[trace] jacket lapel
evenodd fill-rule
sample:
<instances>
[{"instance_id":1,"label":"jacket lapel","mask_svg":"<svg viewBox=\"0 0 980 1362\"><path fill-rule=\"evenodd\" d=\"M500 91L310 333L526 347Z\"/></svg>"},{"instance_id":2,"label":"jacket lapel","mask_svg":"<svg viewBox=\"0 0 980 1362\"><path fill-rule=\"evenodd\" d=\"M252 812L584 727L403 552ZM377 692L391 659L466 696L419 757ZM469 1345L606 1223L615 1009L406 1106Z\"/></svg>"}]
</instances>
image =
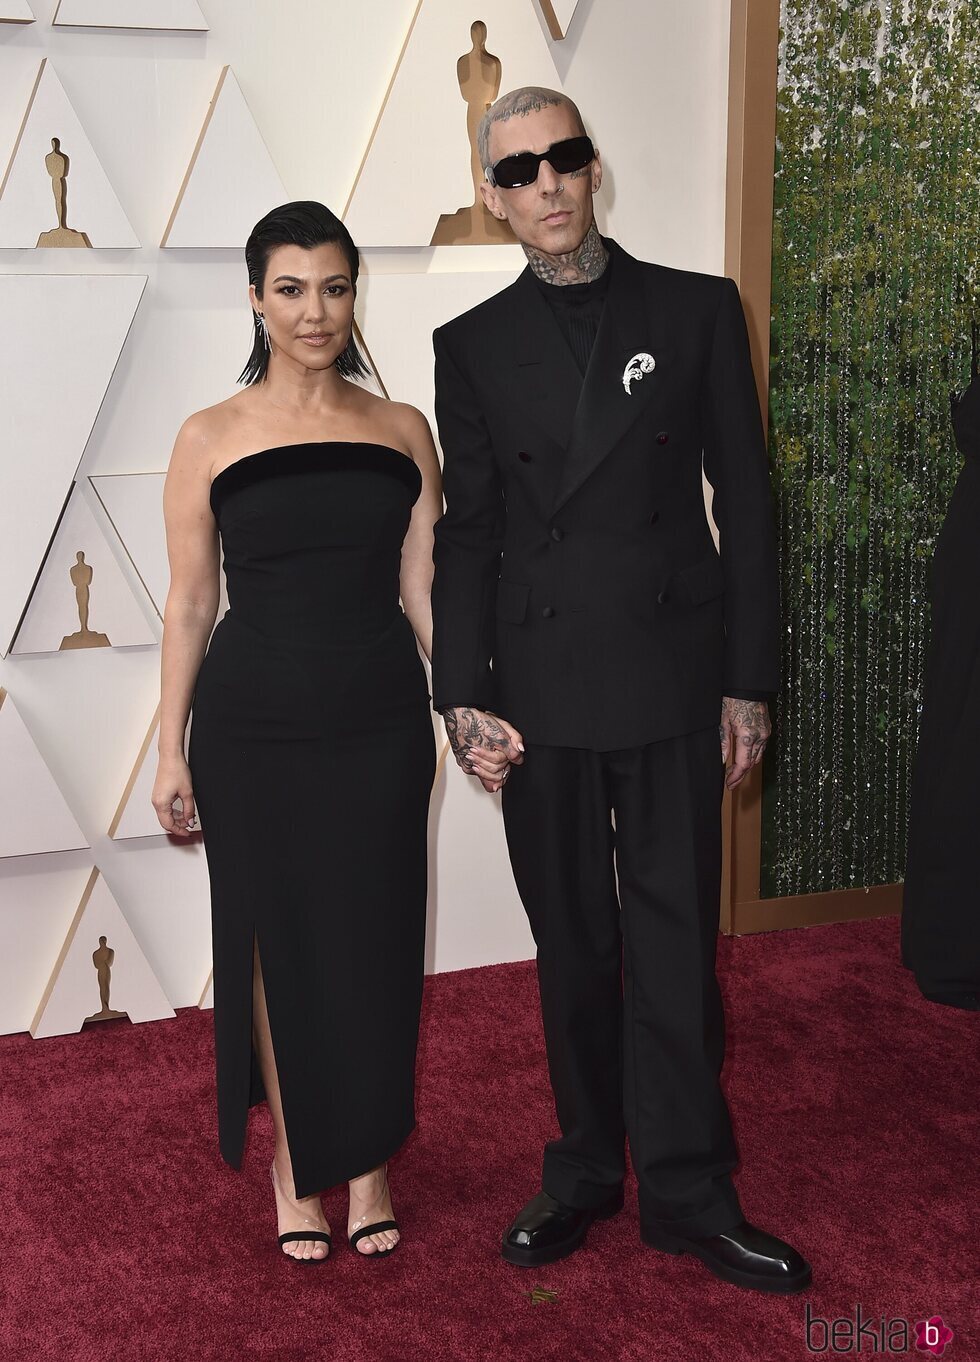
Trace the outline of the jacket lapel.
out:
<instances>
[{"instance_id":1,"label":"jacket lapel","mask_svg":"<svg viewBox=\"0 0 980 1362\"><path fill-rule=\"evenodd\" d=\"M605 240L612 256L612 274L596 339L574 417L572 433L552 509L554 515L596 469L663 388L664 341L646 297L645 280L637 261L611 240ZM632 381L628 394L622 378L630 360L639 355L651 355L655 361L655 369Z\"/></svg>"}]
</instances>

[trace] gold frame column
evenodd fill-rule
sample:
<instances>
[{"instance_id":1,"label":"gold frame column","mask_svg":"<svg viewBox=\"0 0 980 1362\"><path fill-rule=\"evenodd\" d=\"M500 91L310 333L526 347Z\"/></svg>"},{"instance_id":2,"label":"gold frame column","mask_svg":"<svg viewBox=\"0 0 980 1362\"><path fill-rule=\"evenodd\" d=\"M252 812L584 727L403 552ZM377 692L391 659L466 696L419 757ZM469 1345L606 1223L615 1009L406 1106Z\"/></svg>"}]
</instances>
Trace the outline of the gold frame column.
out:
<instances>
[{"instance_id":1,"label":"gold frame column","mask_svg":"<svg viewBox=\"0 0 980 1362\"><path fill-rule=\"evenodd\" d=\"M726 187L725 272L738 283L746 316L763 420L767 425L772 251L773 193L780 0L731 0L728 143ZM729 935L740 930L738 906L759 900L761 868L761 768L755 769L735 792L726 792L723 807L723 865L721 929Z\"/></svg>"},{"instance_id":2,"label":"gold frame column","mask_svg":"<svg viewBox=\"0 0 980 1362\"><path fill-rule=\"evenodd\" d=\"M747 319L754 368L764 421L767 426L771 299L773 199L776 126L780 0L731 0L728 148L727 160L725 272L738 283ZM761 899L762 774L758 767L733 794L726 794L723 806L723 871L720 927L727 934L742 934L895 914L901 911L902 884L896 884L767 899Z\"/></svg>"}]
</instances>

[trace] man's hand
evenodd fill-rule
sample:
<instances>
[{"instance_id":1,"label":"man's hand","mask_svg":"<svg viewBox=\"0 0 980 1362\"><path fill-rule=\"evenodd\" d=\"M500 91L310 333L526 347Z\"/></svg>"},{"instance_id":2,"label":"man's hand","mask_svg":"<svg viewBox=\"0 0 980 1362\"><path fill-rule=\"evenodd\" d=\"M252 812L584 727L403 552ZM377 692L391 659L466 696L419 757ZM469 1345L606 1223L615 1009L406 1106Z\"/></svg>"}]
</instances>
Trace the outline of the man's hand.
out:
<instances>
[{"instance_id":1,"label":"man's hand","mask_svg":"<svg viewBox=\"0 0 980 1362\"><path fill-rule=\"evenodd\" d=\"M504 720L488 712L468 707L458 707L442 711L451 745L458 764L463 771L477 776L487 791L496 792L501 788L509 773L510 765L522 765L524 748L521 734Z\"/></svg>"},{"instance_id":2,"label":"man's hand","mask_svg":"<svg viewBox=\"0 0 980 1362\"><path fill-rule=\"evenodd\" d=\"M723 697L720 729L722 760L726 766L731 756L732 766L726 778L726 788L733 789L741 782L749 770L760 762L771 734L771 724L767 703Z\"/></svg>"}]
</instances>

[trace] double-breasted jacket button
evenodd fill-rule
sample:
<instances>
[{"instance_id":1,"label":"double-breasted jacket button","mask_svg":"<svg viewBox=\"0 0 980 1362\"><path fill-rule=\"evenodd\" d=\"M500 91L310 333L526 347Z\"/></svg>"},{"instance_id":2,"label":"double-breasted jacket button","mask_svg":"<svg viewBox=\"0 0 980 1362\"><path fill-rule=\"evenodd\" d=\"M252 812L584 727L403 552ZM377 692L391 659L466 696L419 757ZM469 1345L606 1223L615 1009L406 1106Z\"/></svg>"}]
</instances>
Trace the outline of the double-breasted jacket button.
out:
<instances>
[{"instance_id":1,"label":"double-breasted jacket button","mask_svg":"<svg viewBox=\"0 0 980 1362\"><path fill-rule=\"evenodd\" d=\"M518 453L518 457L521 461L527 463L532 461L532 457L527 451L521 451Z\"/></svg>"},{"instance_id":2,"label":"double-breasted jacket button","mask_svg":"<svg viewBox=\"0 0 980 1362\"><path fill-rule=\"evenodd\" d=\"M659 520L660 515L659 511L655 510L650 514L649 521L650 525L655 525Z\"/></svg>"},{"instance_id":3,"label":"double-breasted jacket button","mask_svg":"<svg viewBox=\"0 0 980 1362\"><path fill-rule=\"evenodd\" d=\"M662 431L657 434L656 438L657 444L664 445L669 441L669 435L667 431Z\"/></svg>"},{"instance_id":4,"label":"double-breasted jacket button","mask_svg":"<svg viewBox=\"0 0 980 1362\"><path fill-rule=\"evenodd\" d=\"M547 619L553 618L556 612L552 606L548 605L542 609L542 616Z\"/></svg>"},{"instance_id":5,"label":"double-breasted jacket button","mask_svg":"<svg viewBox=\"0 0 980 1362\"><path fill-rule=\"evenodd\" d=\"M657 602L662 605L667 603L669 599L668 591L662 590L657 597Z\"/></svg>"},{"instance_id":6,"label":"double-breasted jacket button","mask_svg":"<svg viewBox=\"0 0 980 1362\"><path fill-rule=\"evenodd\" d=\"M561 542L564 537L565 532L559 526L554 526L551 530L551 539L556 542Z\"/></svg>"}]
</instances>

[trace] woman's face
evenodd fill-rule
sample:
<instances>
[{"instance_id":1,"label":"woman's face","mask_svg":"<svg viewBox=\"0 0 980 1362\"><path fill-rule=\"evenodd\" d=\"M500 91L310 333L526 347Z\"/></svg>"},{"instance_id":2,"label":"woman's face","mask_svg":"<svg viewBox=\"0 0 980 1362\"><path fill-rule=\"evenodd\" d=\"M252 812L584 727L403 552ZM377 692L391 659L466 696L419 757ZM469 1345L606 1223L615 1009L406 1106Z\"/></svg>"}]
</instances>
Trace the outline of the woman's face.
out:
<instances>
[{"instance_id":1,"label":"woman's face","mask_svg":"<svg viewBox=\"0 0 980 1362\"><path fill-rule=\"evenodd\" d=\"M288 243L272 250L267 267L262 298L258 298L254 286L250 286L249 296L256 311L264 313L272 350L309 369L324 370L333 365L348 343L352 329L354 296L349 263L338 244L323 244L309 249Z\"/></svg>"}]
</instances>

